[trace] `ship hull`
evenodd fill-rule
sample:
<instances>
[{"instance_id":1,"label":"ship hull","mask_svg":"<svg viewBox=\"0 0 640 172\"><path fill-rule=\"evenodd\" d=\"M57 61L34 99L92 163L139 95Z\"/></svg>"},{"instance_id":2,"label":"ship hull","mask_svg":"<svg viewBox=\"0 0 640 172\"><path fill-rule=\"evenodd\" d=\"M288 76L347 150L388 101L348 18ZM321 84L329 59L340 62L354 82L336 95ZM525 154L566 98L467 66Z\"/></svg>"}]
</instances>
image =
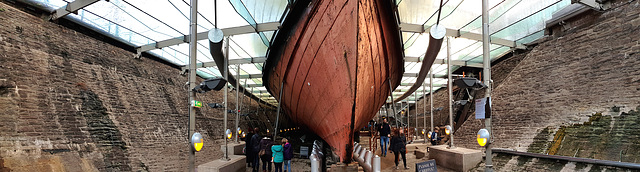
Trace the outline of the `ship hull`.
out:
<instances>
[{"instance_id":1,"label":"ship hull","mask_svg":"<svg viewBox=\"0 0 640 172\"><path fill-rule=\"evenodd\" d=\"M401 40L391 1L377 0L327 0L307 1L299 0L285 20L282 29L277 33L264 67L264 83L270 93L276 97L282 96L280 102L283 111L295 124L304 126L323 138L343 161L349 161L353 144L353 133L366 124L384 103L392 88L395 89L400 83L403 71L403 65Z\"/></svg>"}]
</instances>

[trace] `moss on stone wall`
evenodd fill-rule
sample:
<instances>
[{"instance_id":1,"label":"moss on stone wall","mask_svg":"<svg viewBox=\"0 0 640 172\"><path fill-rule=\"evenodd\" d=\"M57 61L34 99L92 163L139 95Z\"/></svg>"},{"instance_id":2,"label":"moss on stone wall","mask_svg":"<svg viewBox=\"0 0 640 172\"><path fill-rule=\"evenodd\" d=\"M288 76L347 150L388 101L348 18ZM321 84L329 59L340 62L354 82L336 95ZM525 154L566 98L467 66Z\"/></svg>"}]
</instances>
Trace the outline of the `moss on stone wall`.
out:
<instances>
[{"instance_id":1,"label":"moss on stone wall","mask_svg":"<svg viewBox=\"0 0 640 172\"><path fill-rule=\"evenodd\" d=\"M536 153L546 153L547 148L549 148L549 145L552 143L546 140L552 135L554 131L550 128L552 127L546 127L539 133L534 137L534 142L528 147L527 152Z\"/></svg>"},{"instance_id":2,"label":"moss on stone wall","mask_svg":"<svg viewBox=\"0 0 640 172\"><path fill-rule=\"evenodd\" d=\"M640 106L635 109L628 112L621 112L620 115L616 115L615 110L611 112L615 115L604 115L601 113L596 113L590 117L588 121L581 124L574 124L570 126L563 126L557 131L547 154L554 155L588 158L617 161L637 163L640 156L640 126L636 125L640 122ZM536 142L530 146L529 152L540 153L536 149ZM618 108L610 108L614 110Z\"/></svg>"},{"instance_id":3,"label":"moss on stone wall","mask_svg":"<svg viewBox=\"0 0 640 172\"><path fill-rule=\"evenodd\" d=\"M551 145L549 148L547 153L551 155L555 155L560 147L563 139L564 139L565 133L565 127L563 126L557 131L555 135Z\"/></svg>"}]
</instances>

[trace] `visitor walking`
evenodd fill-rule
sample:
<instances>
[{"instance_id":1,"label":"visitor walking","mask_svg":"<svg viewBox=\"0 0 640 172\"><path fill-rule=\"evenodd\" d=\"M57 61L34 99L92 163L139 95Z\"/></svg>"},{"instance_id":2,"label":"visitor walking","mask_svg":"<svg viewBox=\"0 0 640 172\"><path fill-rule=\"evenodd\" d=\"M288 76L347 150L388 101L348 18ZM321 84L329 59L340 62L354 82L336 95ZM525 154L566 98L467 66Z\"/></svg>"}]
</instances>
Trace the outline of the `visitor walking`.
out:
<instances>
[{"instance_id":1,"label":"visitor walking","mask_svg":"<svg viewBox=\"0 0 640 172\"><path fill-rule=\"evenodd\" d=\"M388 119L384 118L382 123L379 129L380 139L381 156L386 157L387 151L387 147L389 143L390 132L390 126L387 122L387 120Z\"/></svg>"},{"instance_id":2,"label":"visitor walking","mask_svg":"<svg viewBox=\"0 0 640 172\"><path fill-rule=\"evenodd\" d=\"M396 129L394 132L394 136L391 140L391 146L393 151L395 155L395 166L397 170L398 168L399 158L400 154L402 156L402 160L404 164L404 169L408 169L407 165L406 164L406 139L404 135L404 132L401 128L400 130Z\"/></svg>"},{"instance_id":3,"label":"visitor walking","mask_svg":"<svg viewBox=\"0 0 640 172\"><path fill-rule=\"evenodd\" d=\"M248 132L245 138L245 148L244 152L246 156L246 159L247 167L251 168L252 166L254 154L253 153L251 142L252 137L254 134L253 135L253 130L252 128L248 128L247 131Z\"/></svg>"},{"instance_id":4,"label":"visitor walking","mask_svg":"<svg viewBox=\"0 0 640 172\"><path fill-rule=\"evenodd\" d=\"M253 161L252 168L254 169L251 171L255 172L259 172L259 165L260 159L259 155L260 149L260 142L262 137L261 137L259 128L255 127L257 128L254 128L254 133L255 133L251 138L250 145L252 153Z\"/></svg>"}]
</instances>

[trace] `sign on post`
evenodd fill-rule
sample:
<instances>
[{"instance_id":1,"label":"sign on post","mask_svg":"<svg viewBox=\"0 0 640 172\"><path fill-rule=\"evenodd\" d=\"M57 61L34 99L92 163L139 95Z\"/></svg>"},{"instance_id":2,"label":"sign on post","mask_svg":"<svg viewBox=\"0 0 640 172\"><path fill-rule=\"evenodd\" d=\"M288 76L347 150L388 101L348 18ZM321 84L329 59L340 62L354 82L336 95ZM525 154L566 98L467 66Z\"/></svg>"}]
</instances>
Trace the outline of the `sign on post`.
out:
<instances>
[{"instance_id":1,"label":"sign on post","mask_svg":"<svg viewBox=\"0 0 640 172\"><path fill-rule=\"evenodd\" d=\"M196 108L201 108L202 106L202 102L194 100L192 100L191 105Z\"/></svg>"},{"instance_id":2,"label":"sign on post","mask_svg":"<svg viewBox=\"0 0 640 172\"><path fill-rule=\"evenodd\" d=\"M481 119L490 118L491 101L490 97L486 97L484 98L476 99L475 102L475 119Z\"/></svg>"},{"instance_id":3,"label":"sign on post","mask_svg":"<svg viewBox=\"0 0 640 172\"><path fill-rule=\"evenodd\" d=\"M416 172L437 172L436 161L432 159L424 162L416 163Z\"/></svg>"}]
</instances>

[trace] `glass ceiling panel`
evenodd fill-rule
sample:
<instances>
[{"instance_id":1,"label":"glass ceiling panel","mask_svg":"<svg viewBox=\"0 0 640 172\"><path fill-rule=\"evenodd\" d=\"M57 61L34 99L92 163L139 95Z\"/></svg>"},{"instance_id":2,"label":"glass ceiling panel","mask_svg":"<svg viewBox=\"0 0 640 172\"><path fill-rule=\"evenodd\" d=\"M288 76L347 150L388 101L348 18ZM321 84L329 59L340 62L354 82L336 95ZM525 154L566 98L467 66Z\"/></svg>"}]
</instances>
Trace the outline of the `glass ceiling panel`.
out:
<instances>
[{"instance_id":1,"label":"glass ceiling panel","mask_svg":"<svg viewBox=\"0 0 640 172\"><path fill-rule=\"evenodd\" d=\"M188 34L190 2L186 0L113 0L109 1L100 1L71 16L136 46L140 46ZM493 38L501 38L527 44L544 36L544 21L550 18L552 14L570 4L571 0L490 0L490 29ZM217 23L220 28L226 28L280 21L287 8L288 0L230 0L217 2L220 17ZM442 0L443 6L441 16L441 24L450 29L459 29L461 33L472 32L481 33L481 0ZM231 36L229 58L232 59L262 57L266 55L269 44L275 31L264 32ZM439 0L398 0L398 12L401 23L419 24L429 26L437 22ZM455 38L451 40L451 55L453 60L466 60L477 64L482 61L482 45L480 41L461 38ZM429 42L429 34L402 32L405 56L423 58ZM167 61L182 66L188 63L189 46L185 43L148 51ZM216 21L213 1L199 1L198 32L203 32L213 28ZM209 53L207 40L199 40L197 47L197 56L200 63L213 61ZM241 64L241 74L261 74L263 63ZM490 45L492 61L509 52L512 48L498 45ZM205 78L222 75L216 66L198 69L198 74ZM35 0L53 8L59 8L67 4L64 0ZM406 73L418 73L422 63L406 62L404 65ZM437 75L445 75L447 65L435 64L431 67ZM446 59L447 51L446 40L436 59ZM262 84L261 78L246 79L247 84ZM402 83L414 83L417 77L402 77ZM447 84L446 79L435 78L434 84ZM266 87L254 87L254 91L261 90L266 91ZM235 66L231 66L232 75L235 75ZM410 86L401 86L397 89L408 89ZM452 70L459 69L455 65Z\"/></svg>"},{"instance_id":2,"label":"glass ceiling panel","mask_svg":"<svg viewBox=\"0 0 640 172\"><path fill-rule=\"evenodd\" d=\"M398 12L400 19L401 23L422 24L429 18L431 14L438 10L439 1L415 0L402 0L398 5Z\"/></svg>"},{"instance_id":3,"label":"glass ceiling panel","mask_svg":"<svg viewBox=\"0 0 640 172\"><path fill-rule=\"evenodd\" d=\"M490 26L497 18L501 18L506 12L511 10L518 4L524 0L503 0L503 1L492 7L489 11L489 20ZM481 30L482 20L481 16L478 16L471 22L461 28L460 29L461 32L465 33L470 31L474 31L476 33L481 33Z\"/></svg>"},{"instance_id":4,"label":"glass ceiling panel","mask_svg":"<svg viewBox=\"0 0 640 172\"><path fill-rule=\"evenodd\" d=\"M262 72L262 71L257 69L255 66L256 65L250 64L243 64L240 66L242 70L241 73L241 74L245 75L243 74L261 74Z\"/></svg>"},{"instance_id":5,"label":"glass ceiling panel","mask_svg":"<svg viewBox=\"0 0 640 172\"><path fill-rule=\"evenodd\" d=\"M519 39L516 41L517 43L526 44L530 43L538 39L543 37L544 35L544 30L540 30L540 31L534 33Z\"/></svg>"},{"instance_id":6,"label":"glass ceiling panel","mask_svg":"<svg viewBox=\"0 0 640 172\"><path fill-rule=\"evenodd\" d=\"M105 1L99 1L94 4L84 8L85 10L90 11L95 14L103 17L122 26L126 27L138 33L151 38L155 40L162 40L184 35L179 32L165 25L149 16L134 8L123 3L113 3Z\"/></svg>"},{"instance_id":7,"label":"glass ceiling panel","mask_svg":"<svg viewBox=\"0 0 640 172\"><path fill-rule=\"evenodd\" d=\"M231 58L230 59L240 58L263 57L265 56L268 48L267 46L263 44L259 35L255 33L247 34L237 35L231 36L230 41L230 46L232 53L234 50L239 57Z\"/></svg>"},{"instance_id":8,"label":"glass ceiling panel","mask_svg":"<svg viewBox=\"0 0 640 172\"><path fill-rule=\"evenodd\" d=\"M422 63L412 62L405 62L405 73L418 73L420 70Z\"/></svg>"},{"instance_id":9,"label":"glass ceiling panel","mask_svg":"<svg viewBox=\"0 0 640 172\"><path fill-rule=\"evenodd\" d=\"M124 27L100 17L91 12L83 10L79 10L78 15L71 15L71 17L78 19L82 21L99 29L109 33L116 37L118 37L135 45L141 45L149 43L154 41L148 37L139 34L134 32L128 28Z\"/></svg>"},{"instance_id":10,"label":"glass ceiling panel","mask_svg":"<svg viewBox=\"0 0 640 172\"><path fill-rule=\"evenodd\" d=\"M511 25L504 29L500 30L496 32L492 32L492 36L501 38L509 40L516 40L523 37L536 32L540 30L544 29L545 25L544 24L546 20L551 19L553 13L565 7L570 4L570 0L563 0L550 6L541 11L538 12Z\"/></svg>"},{"instance_id":11,"label":"glass ceiling panel","mask_svg":"<svg viewBox=\"0 0 640 172\"><path fill-rule=\"evenodd\" d=\"M428 48L428 43L430 38L430 34L415 34L412 38L405 42L404 46L405 48L405 56L414 57L424 56L427 46Z\"/></svg>"},{"instance_id":12,"label":"glass ceiling panel","mask_svg":"<svg viewBox=\"0 0 640 172\"><path fill-rule=\"evenodd\" d=\"M287 0L242 0L242 2L245 6L248 12L250 13L257 23L263 23L270 22L279 21L287 5ZM236 0L230 0L233 1L238 1Z\"/></svg>"},{"instance_id":13,"label":"glass ceiling panel","mask_svg":"<svg viewBox=\"0 0 640 172\"><path fill-rule=\"evenodd\" d=\"M492 61L499 55L501 55L511 50L510 49L509 47L501 46L500 46L496 48L491 50L490 55L490 57ZM483 61L482 54L479 55L469 60L471 62L478 63L482 63Z\"/></svg>"}]
</instances>

